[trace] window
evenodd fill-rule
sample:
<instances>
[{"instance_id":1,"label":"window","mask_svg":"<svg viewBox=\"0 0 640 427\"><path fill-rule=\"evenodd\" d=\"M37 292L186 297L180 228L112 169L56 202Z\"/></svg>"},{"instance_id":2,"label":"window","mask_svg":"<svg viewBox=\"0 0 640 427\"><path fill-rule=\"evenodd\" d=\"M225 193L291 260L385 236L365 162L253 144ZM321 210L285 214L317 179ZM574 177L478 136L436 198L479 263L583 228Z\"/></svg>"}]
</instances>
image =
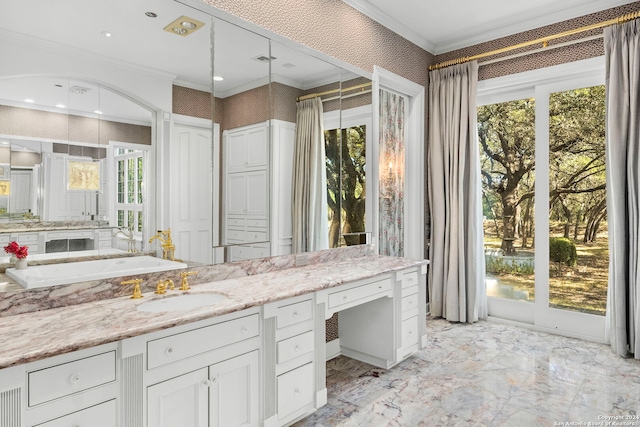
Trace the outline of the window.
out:
<instances>
[{"instance_id":1,"label":"window","mask_svg":"<svg viewBox=\"0 0 640 427\"><path fill-rule=\"evenodd\" d=\"M143 180L144 168L143 151L123 148L117 148L115 151L115 158L117 181L116 208L117 226L122 227L129 227L138 235L142 234L144 213Z\"/></svg>"},{"instance_id":2,"label":"window","mask_svg":"<svg viewBox=\"0 0 640 427\"><path fill-rule=\"evenodd\" d=\"M325 130L325 145L326 163L329 236L329 247L332 248L359 243L361 234L365 232L366 214L366 138L367 127L365 124L341 129Z\"/></svg>"},{"instance_id":3,"label":"window","mask_svg":"<svg viewBox=\"0 0 640 427\"><path fill-rule=\"evenodd\" d=\"M533 324L539 327L578 336L602 339L608 279L608 240L606 218L605 159L605 89L602 57L479 83L478 110L478 134L482 174L487 295L496 297L489 302L489 315Z\"/></svg>"}]
</instances>

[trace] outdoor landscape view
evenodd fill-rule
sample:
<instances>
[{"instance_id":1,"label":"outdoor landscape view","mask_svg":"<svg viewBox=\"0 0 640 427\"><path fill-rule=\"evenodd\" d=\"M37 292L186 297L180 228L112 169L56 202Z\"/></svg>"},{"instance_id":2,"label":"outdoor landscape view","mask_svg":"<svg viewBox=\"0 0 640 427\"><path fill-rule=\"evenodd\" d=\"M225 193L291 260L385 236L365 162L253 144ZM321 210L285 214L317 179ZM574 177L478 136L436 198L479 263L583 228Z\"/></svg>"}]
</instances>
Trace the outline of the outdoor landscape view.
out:
<instances>
[{"instance_id":1,"label":"outdoor landscape view","mask_svg":"<svg viewBox=\"0 0 640 427\"><path fill-rule=\"evenodd\" d=\"M550 94L549 103L549 213L549 230L537 230L534 209L536 199L535 188L536 168L535 99L523 99L478 107L478 131L482 168L485 252L488 295L530 301L535 299L534 274L537 268L549 269L549 304L553 307L605 315L609 260L606 215L605 136L605 86L596 86ZM549 239L550 257L543 265L536 265L534 261L536 232ZM540 203L546 202L546 195L537 194Z\"/></svg>"}]
</instances>

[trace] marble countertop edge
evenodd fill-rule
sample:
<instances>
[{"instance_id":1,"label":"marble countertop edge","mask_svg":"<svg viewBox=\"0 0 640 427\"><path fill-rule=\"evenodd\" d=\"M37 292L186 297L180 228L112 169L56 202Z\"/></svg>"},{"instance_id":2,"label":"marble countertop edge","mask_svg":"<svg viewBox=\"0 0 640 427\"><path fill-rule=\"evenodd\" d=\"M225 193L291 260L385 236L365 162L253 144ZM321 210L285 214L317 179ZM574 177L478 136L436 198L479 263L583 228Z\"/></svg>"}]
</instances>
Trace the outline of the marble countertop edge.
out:
<instances>
[{"instance_id":1,"label":"marble countertop edge","mask_svg":"<svg viewBox=\"0 0 640 427\"><path fill-rule=\"evenodd\" d=\"M143 294L144 298L139 300L123 297L5 317L0 324L0 369L31 362L58 355L130 338L176 326L183 325L330 288L382 274L428 264L428 260L421 260L377 256L360 259L355 263L351 259L288 269L284 271L272 272L194 285L185 293L197 294L218 293L229 297L222 302L187 311L152 313L138 311L136 307L142 303L181 294L181 291L170 291L165 295L159 296L151 292Z\"/></svg>"}]
</instances>

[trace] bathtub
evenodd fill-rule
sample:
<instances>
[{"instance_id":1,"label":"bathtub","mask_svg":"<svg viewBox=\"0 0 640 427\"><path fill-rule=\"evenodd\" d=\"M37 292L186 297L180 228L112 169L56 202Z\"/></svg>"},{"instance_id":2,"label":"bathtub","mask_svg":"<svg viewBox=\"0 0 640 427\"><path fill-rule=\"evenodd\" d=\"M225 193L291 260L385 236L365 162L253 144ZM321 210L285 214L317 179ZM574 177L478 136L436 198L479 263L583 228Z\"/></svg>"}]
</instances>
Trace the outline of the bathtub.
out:
<instances>
[{"instance_id":1,"label":"bathtub","mask_svg":"<svg viewBox=\"0 0 640 427\"><path fill-rule=\"evenodd\" d=\"M45 265L30 266L22 270L11 268L6 268L6 275L25 288L30 289L66 284L125 276L130 276L147 273L175 270L188 267L185 263L166 260L150 256L134 256L126 257Z\"/></svg>"}]
</instances>

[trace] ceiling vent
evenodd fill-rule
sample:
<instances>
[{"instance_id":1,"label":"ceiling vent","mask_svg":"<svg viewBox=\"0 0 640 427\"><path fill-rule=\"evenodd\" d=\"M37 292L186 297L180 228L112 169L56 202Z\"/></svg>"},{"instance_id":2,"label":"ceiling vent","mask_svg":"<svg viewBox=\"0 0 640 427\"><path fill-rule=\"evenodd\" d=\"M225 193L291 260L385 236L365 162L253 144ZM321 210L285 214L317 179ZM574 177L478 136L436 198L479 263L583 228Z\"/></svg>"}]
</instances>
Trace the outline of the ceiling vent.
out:
<instances>
[{"instance_id":1,"label":"ceiling vent","mask_svg":"<svg viewBox=\"0 0 640 427\"><path fill-rule=\"evenodd\" d=\"M186 16L181 16L172 22L164 28L164 30L173 34L179 35L185 37L196 31L205 25L203 22L194 19Z\"/></svg>"},{"instance_id":2,"label":"ceiling vent","mask_svg":"<svg viewBox=\"0 0 640 427\"><path fill-rule=\"evenodd\" d=\"M267 63L277 59L278 58L271 56L262 55L258 56L250 59L252 59L252 60L264 63Z\"/></svg>"},{"instance_id":3,"label":"ceiling vent","mask_svg":"<svg viewBox=\"0 0 640 427\"><path fill-rule=\"evenodd\" d=\"M74 93L72 94L82 95L90 91L91 89L89 88L75 85L69 88L69 92Z\"/></svg>"}]
</instances>

